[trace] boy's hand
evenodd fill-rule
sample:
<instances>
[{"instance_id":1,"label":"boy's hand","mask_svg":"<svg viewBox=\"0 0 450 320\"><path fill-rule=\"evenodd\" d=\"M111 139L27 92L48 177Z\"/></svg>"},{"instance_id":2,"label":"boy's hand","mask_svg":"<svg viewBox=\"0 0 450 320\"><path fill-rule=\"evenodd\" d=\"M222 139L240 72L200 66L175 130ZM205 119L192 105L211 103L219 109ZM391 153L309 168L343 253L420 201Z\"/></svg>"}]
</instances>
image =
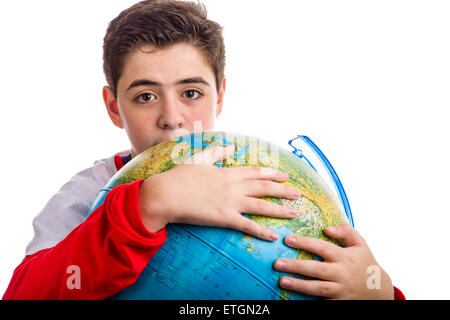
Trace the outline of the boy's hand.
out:
<instances>
[{"instance_id":1,"label":"boy's hand","mask_svg":"<svg viewBox=\"0 0 450 320\"><path fill-rule=\"evenodd\" d=\"M273 169L257 167L247 167L219 168L212 165L216 162L225 159L234 153L234 146L225 148L221 147L211 147L192 157L185 162L165 172L150 177L142 183L139 195L139 204L143 222L149 231L156 232L162 228L168 223L180 223L231 228L267 240L276 240L278 235L274 232L243 216L243 212L253 214L284 218L292 218L297 214L297 210L270 202L256 197L269 196L294 200L299 198L298 190L280 183L288 180L288 175Z\"/></svg>"},{"instance_id":2,"label":"boy's hand","mask_svg":"<svg viewBox=\"0 0 450 320\"><path fill-rule=\"evenodd\" d=\"M295 273L314 278L319 280L308 280L289 277L281 277L280 282L280 287L293 291L298 291L306 294L333 299L394 299L394 290L389 276L376 262L368 246L362 236L347 223L343 223L334 228L327 228L323 231L330 237L341 241L347 247L343 248L323 240L306 237L290 235L285 238L285 243L293 248L302 249L319 255L325 261L286 259L278 259L274 265L277 270L290 273Z\"/></svg>"}]
</instances>

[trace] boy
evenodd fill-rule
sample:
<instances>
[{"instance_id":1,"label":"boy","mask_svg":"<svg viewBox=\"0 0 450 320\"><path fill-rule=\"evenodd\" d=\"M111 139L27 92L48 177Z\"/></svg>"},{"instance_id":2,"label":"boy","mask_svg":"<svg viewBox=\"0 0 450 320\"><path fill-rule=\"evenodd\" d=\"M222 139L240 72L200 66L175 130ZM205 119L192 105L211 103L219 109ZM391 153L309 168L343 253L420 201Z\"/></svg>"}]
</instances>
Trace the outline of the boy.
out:
<instances>
[{"instance_id":1,"label":"boy","mask_svg":"<svg viewBox=\"0 0 450 320\"><path fill-rule=\"evenodd\" d=\"M105 299L134 283L141 272L166 239L166 224L171 223L185 223L233 228L269 241L277 239L275 233L242 216L242 212L288 218L294 213L291 208L280 206L257 198L263 195L296 200L300 195L295 190L281 184L289 178L278 171L262 171L257 168L215 168L212 164L231 155L233 149L208 149L201 154L202 164L182 164L164 173L114 188L99 207L87 218L87 213L98 192L115 173L132 158L155 144L173 138L179 134L194 131L194 123L201 123L203 131L213 129L215 119L222 112L226 81L224 74L225 52L220 25L206 19L206 13L200 5L187 2L151 0L138 3L123 12L110 23L104 41L104 70L108 85L103 88L103 98L110 118L117 127L125 129L132 149L95 162L94 166L77 174L51 199L43 210L33 221L35 236L27 248L26 257L15 271L3 299ZM279 281L282 287L328 298L372 298L391 299L401 294L391 283L388 275L379 267L361 236L346 224L324 230L329 236L341 240L347 248L338 247L322 241L296 236L285 237L286 244L316 253L324 258L324 262L280 259L273 265L276 269L311 276L319 280L303 280L285 277ZM380 284L375 290L367 286L367 268L373 266L379 269Z\"/></svg>"}]
</instances>

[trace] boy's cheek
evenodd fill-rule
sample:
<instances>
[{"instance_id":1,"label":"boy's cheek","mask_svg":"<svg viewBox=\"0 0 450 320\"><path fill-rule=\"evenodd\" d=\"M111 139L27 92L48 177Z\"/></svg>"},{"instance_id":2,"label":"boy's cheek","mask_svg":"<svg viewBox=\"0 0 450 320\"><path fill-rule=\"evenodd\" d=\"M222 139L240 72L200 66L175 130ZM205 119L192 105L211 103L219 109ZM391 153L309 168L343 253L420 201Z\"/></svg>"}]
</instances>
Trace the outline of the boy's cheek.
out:
<instances>
[{"instance_id":1,"label":"boy's cheek","mask_svg":"<svg viewBox=\"0 0 450 320\"><path fill-rule=\"evenodd\" d=\"M195 122L200 123L201 123L204 129L203 131L210 129L214 126L214 124L216 117L216 106L213 101L207 101L207 102L203 104L200 108L196 108L192 110L186 115L189 120L190 123L194 124Z\"/></svg>"}]
</instances>

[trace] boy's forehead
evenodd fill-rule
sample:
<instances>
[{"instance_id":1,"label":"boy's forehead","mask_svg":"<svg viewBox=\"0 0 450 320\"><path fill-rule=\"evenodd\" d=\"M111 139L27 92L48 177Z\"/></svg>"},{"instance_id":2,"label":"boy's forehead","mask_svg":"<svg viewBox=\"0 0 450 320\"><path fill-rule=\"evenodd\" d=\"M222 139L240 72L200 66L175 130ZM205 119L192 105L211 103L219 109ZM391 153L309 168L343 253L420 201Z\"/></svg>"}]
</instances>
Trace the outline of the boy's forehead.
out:
<instances>
[{"instance_id":1,"label":"boy's forehead","mask_svg":"<svg viewBox=\"0 0 450 320\"><path fill-rule=\"evenodd\" d=\"M121 76L122 90L126 89L135 81L141 79L146 79L163 84L173 84L183 79L199 77L203 78L210 86L214 85L214 74L212 68L208 63L206 58L200 50L191 45L183 43L179 43L161 49L150 45L142 46L130 53L124 60L123 71Z\"/></svg>"}]
</instances>

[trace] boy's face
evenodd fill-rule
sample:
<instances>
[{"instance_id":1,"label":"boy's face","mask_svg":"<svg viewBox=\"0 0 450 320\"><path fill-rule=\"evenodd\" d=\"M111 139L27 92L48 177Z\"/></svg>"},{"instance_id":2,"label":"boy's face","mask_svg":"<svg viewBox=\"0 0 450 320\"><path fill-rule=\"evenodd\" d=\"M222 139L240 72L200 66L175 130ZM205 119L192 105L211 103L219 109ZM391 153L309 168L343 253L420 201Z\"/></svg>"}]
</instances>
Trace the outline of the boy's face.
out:
<instances>
[{"instance_id":1,"label":"boy's face","mask_svg":"<svg viewBox=\"0 0 450 320\"><path fill-rule=\"evenodd\" d=\"M216 89L214 73L201 52L196 48L185 43L181 43L170 46L166 49L151 51L152 46L144 46L139 50L132 52L126 57L122 74L117 85L117 101L108 85L103 88L103 96L108 113L112 121L117 127L125 129L129 138L133 157L137 155L154 145L166 140L172 139L179 135L195 132L205 131L213 129L215 120L222 111L223 97L225 90L225 77L218 94Z\"/></svg>"}]
</instances>

